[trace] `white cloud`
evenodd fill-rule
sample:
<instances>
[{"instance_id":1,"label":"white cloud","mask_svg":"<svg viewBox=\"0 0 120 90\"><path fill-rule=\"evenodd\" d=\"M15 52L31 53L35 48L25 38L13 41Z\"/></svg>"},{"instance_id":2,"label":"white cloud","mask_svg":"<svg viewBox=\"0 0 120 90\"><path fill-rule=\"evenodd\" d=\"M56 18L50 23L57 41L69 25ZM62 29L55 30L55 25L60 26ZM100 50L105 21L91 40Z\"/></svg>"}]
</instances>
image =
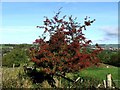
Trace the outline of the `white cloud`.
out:
<instances>
[{"instance_id":1,"label":"white cloud","mask_svg":"<svg viewBox=\"0 0 120 90\"><path fill-rule=\"evenodd\" d=\"M119 31L118 33L118 27L116 26L103 26L101 27L97 27L97 30L99 30L99 32L103 32L103 35L100 36L101 35L97 34L98 36L95 36L97 37L93 39L94 44L95 43L99 43L104 44L106 43L107 45L107 43L111 44L114 43L118 43L118 35Z\"/></svg>"}]
</instances>

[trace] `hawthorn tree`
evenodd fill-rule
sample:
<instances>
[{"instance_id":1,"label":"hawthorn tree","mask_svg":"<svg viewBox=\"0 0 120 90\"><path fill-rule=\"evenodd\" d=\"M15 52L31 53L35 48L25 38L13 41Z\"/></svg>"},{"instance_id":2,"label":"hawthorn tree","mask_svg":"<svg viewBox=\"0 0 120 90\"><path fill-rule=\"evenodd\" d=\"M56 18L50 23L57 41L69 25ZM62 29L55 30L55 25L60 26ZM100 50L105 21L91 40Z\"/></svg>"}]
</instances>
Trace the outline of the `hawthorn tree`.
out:
<instances>
[{"instance_id":1,"label":"hawthorn tree","mask_svg":"<svg viewBox=\"0 0 120 90\"><path fill-rule=\"evenodd\" d=\"M96 43L96 49L92 50L92 48L88 53L87 48L92 42L91 40L87 40L84 33L83 34L83 30L86 30L86 27L91 25L95 20L90 20L90 18L86 16L85 21L84 19L84 24L82 25L75 20L78 18L73 18L72 16L68 17L68 21L66 18L66 15L61 18L59 18L60 12L59 10L52 19L50 19L47 17L45 17L44 24L43 26L37 26L37 28L39 28L44 29L44 33L41 35L43 36L38 39L36 39L34 43L36 47L34 47L30 48L30 53L32 62L34 62L37 67L40 68L41 68L42 71L49 75L54 76L54 75L61 76L66 79L69 80L71 80L65 77L66 73L78 71L82 69L86 68L93 65L98 65L99 60L97 56L97 55L102 49ZM50 40L46 41L46 33L49 33Z\"/></svg>"}]
</instances>

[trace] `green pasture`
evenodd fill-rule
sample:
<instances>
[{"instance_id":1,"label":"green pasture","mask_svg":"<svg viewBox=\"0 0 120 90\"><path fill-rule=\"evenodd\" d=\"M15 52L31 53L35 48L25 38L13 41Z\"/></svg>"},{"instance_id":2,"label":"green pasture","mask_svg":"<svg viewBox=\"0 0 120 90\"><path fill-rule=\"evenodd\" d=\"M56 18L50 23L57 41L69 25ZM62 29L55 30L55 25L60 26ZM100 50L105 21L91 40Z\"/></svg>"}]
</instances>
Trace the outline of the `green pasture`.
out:
<instances>
[{"instance_id":1,"label":"green pasture","mask_svg":"<svg viewBox=\"0 0 120 90\"><path fill-rule=\"evenodd\" d=\"M82 78L87 78L85 77L90 78L92 78L96 80L99 80L102 84L104 79L105 81L106 79L106 75L110 73L112 76L113 81L117 87L120 87L120 83L119 79L120 81L119 75L120 77L119 73L120 67L119 68L117 67L111 66L106 64L102 64L98 67L90 67L86 69L84 69L77 73L77 76L80 76ZM74 75L72 74L68 74L68 77L73 78Z\"/></svg>"}]
</instances>

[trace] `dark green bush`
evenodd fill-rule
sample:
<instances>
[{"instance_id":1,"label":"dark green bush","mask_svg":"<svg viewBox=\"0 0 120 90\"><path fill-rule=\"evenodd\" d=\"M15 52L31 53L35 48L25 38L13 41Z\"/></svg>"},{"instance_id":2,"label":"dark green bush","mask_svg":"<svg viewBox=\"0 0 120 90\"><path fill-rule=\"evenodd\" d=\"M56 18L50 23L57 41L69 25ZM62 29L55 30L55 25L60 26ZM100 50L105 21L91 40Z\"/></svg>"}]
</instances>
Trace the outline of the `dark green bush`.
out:
<instances>
[{"instance_id":1,"label":"dark green bush","mask_svg":"<svg viewBox=\"0 0 120 90\"><path fill-rule=\"evenodd\" d=\"M119 67L120 67L120 51L117 52L111 55L110 59L108 63L108 64L113 65Z\"/></svg>"},{"instance_id":2,"label":"dark green bush","mask_svg":"<svg viewBox=\"0 0 120 90\"><path fill-rule=\"evenodd\" d=\"M98 53L98 56L101 61L101 63L108 63L110 59L110 57L112 53L108 50L106 50L102 51L99 55Z\"/></svg>"},{"instance_id":3,"label":"dark green bush","mask_svg":"<svg viewBox=\"0 0 120 90\"><path fill-rule=\"evenodd\" d=\"M20 65L20 63L16 63L15 66L15 67L19 67Z\"/></svg>"},{"instance_id":4,"label":"dark green bush","mask_svg":"<svg viewBox=\"0 0 120 90\"><path fill-rule=\"evenodd\" d=\"M104 50L103 52L98 55L98 56L100 59L102 63L111 65L115 66L120 67L120 51L116 51Z\"/></svg>"}]
</instances>

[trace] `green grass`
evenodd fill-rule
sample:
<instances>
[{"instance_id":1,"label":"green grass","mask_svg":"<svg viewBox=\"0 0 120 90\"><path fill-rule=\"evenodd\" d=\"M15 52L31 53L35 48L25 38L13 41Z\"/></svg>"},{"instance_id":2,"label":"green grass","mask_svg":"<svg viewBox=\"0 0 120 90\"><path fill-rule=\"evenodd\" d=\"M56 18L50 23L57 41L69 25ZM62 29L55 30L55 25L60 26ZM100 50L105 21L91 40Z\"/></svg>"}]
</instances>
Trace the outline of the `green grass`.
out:
<instances>
[{"instance_id":1,"label":"green grass","mask_svg":"<svg viewBox=\"0 0 120 90\"><path fill-rule=\"evenodd\" d=\"M113 80L119 80L118 72L120 69L120 68L119 68L112 66L109 65L109 69L108 67L107 69L106 66L108 66L108 65L104 64L101 64L100 67L92 67L82 70L78 73L80 77L86 78L87 77L94 78L96 80L100 80L102 83L104 79L105 81L106 79L106 75L109 73L113 74L112 75ZM18 80L20 79L18 78L17 77L17 76L19 72L23 72L23 68L21 67L15 67L14 69L12 68L7 68L3 67L3 81L10 81L11 79L9 78L13 78L14 81L14 79L14 78L17 78L18 79L15 79L15 80ZM70 74L66 75L72 79L76 79L74 77L74 74L68 73ZM117 87L120 87L120 84L119 86L118 81L114 81ZM31 85L30 80L29 83L27 82L26 86L29 85ZM24 80L21 82L21 80L19 81L22 83L24 83L22 82L26 83L26 80Z\"/></svg>"},{"instance_id":2,"label":"green grass","mask_svg":"<svg viewBox=\"0 0 120 90\"><path fill-rule=\"evenodd\" d=\"M44 88L49 88L50 86L46 81L42 83L34 85L36 84L32 83L32 80L25 74L22 66L13 68L2 67L2 87L5 88L35 88L39 87Z\"/></svg>"},{"instance_id":3,"label":"green grass","mask_svg":"<svg viewBox=\"0 0 120 90\"><path fill-rule=\"evenodd\" d=\"M82 70L81 71L76 73L76 75L75 75L72 73L67 74L67 78L68 77L75 80L75 78L76 80L78 76L79 78L79 76L84 79L92 79L100 82L100 84L103 84L103 80L106 80L106 75L110 73L112 76L113 81L114 79L113 83L114 82L116 86L120 88L120 81L117 80L120 80L119 75L118 77L118 73L120 69L120 68L113 66L105 64L100 64L100 66L99 67L95 67L94 65L94 67L90 67ZM109 68L106 67L109 66Z\"/></svg>"},{"instance_id":4,"label":"green grass","mask_svg":"<svg viewBox=\"0 0 120 90\"><path fill-rule=\"evenodd\" d=\"M13 46L8 46L0 45L0 48L8 48Z\"/></svg>"},{"instance_id":5,"label":"green grass","mask_svg":"<svg viewBox=\"0 0 120 90\"><path fill-rule=\"evenodd\" d=\"M109 72L112 76L112 79L115 80L119 80L118 72L119 70L117 69L120 69L120 68L119 68L112 66L109 65L109 68L105 67L108 66L104 64L99 67L91 67L81 71L80 74L81 77L92 77L96 79L101 81L106 80L106 76ZM114 81L117 87L120 87L120 85L117 83L120 83L119 81Z\"/></svg>"},{"instance_id":6,"label":"green grass","mask_svg":"<svg viewBox=\"0 0 120 90\"><path fill-rule=\"evenodd\" d=\"M29 79L25 79L23 76L23 68L21 67L15 67L14 69L12 68L2 67L2 87L5 88L31 88L32 86L31 81Z\"/></svg>"},{"instance_id":7,"label":"green grass","mask_svg":"<svg viewBox=\"0 0 120 90\"><path fill-rule=\"evenodd\" d=\"M99 68L93 67L95 68L89 68L82 71L81 70L81 75L84 76L92 76L101 80L102 80L106 79L106 75L109 73L113 74L112 75L113 80L114 79L118 79L118 68L116 67L112 67L108 68L104 67L97 67Z\"/></svg>"}]
</instances>

